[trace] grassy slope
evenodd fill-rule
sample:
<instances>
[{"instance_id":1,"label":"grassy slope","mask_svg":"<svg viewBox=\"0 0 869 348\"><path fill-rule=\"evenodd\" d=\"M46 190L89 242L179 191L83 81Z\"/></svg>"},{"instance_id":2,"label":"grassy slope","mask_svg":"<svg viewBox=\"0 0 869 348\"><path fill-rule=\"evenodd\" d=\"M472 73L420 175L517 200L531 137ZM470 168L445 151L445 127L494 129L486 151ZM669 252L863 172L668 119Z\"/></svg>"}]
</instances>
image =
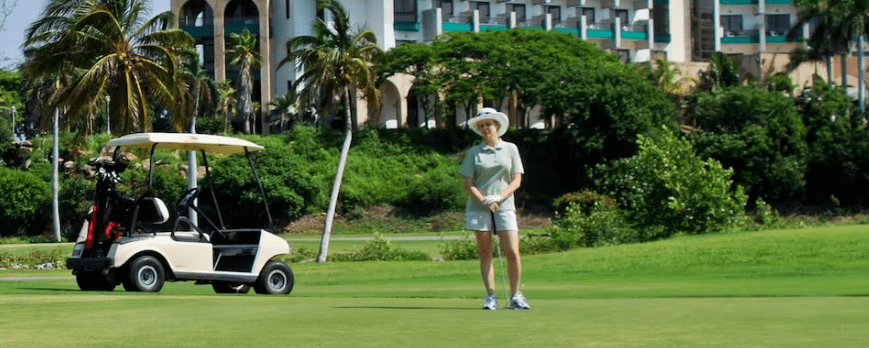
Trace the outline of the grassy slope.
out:
<instances>
[{"instance_id":1,"label":"grassy slope","mask_svg":"<svg viewBox=\"0 0 869 348\"><path fill-rule=\"evenodd\" d=\"M145 346L244 346L391 347L406 346L447 347L507 344L513 346L663 347L723 347L746 346L769 347L869 347L869 248L869 225L844 226L679 238L640 245L625 245L525 257L523 284L533 309L527 312L475 310L480 304L481 286L475 262L396 262L295 264L296 288L291 297L243 296L217 296L207 286L170 282L160 294L130 294L121 290L104 294L79 292L70 278L0 283L0 328L0 346L21 347L52 346ZM40 273L3 272L0 277ZM62 275L68 272L52 271L44 275Z\"/></svg>"}]
</instances>

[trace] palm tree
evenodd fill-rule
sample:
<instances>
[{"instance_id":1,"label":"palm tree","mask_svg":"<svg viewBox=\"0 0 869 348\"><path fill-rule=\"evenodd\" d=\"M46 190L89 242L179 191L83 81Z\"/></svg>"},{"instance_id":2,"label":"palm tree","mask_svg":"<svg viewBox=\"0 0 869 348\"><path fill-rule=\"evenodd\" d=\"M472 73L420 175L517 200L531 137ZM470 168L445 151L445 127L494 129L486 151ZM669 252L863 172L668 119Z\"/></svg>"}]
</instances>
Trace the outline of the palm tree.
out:
<instances>
[{"instance_id":1,"label":"palm tree","mask_svg":"<svg viewBox=\"0 0 869 348\"><path fill-rule=\"evenodd\" d=\"M216 111L217 112L224 116L224 133L228 133L228 126L229 122L233 117L233 111L235 110L238 103L237 99L234 97L236 93L236 89L232 87L232 82L228 80L222 80L216 83L219 95L219 102Z\"/></svg>"},{"instance_id":2,"label":"palm tree","mask_svg":"<svg viewBox=\"0 0 869 348\"><path fill-rule=\"evenodd\" d=\"M287 121L293 121L286 119L288 113L293 112L293 118L298 111L298 104L299 96L295 89L291 89L283 96L276 96L272 102L269 105L280 112L280 131L282 134L285 130L285 125Z\"/></svg>"},{"instance_id":3,"label":"palm tree","mask_svg":"<svg viewBox=\"0 0 869 348\"><path fill-rule=\"evenodd\" d=\"M319 18L314 25L314 36L301 36L292 38L287 42L288 56L280 62L279 66L299 60L304 71L294 85L304 84L301 95L306 104L319 99L320 113L331 103L335 95L343 102L346 134L334 180L317 262L325 262L334 213L353 130L352 115L356 112L350 108L354 90L360 91L374 110L379 109L379 98L373 65L383 54L382 50L376 46L376 35L367 29L351 33L349 16L337 0L317 0L317 10L328 10L333 14L334 22L329 25Z\"/></svg>"},{"instance_id":4,"label":"palm tree","mask_svg":"<svg viewBox=\"0 0 869 348\"><path fill-rule=\"evenodd\" d=\"M177 24L171 12L165 12L143 22L141 17L146 9L144 0L50 0L41 17L30 26L26 32L25 53L26 61L22 69L33 91L50 92L47 104L53 106L55 115L53 124L54 142L53 148L54 168L52 175L53 216L55 233L59 240L58 181L57 175L59 112L63 109L65 122L83 125L78 134L81 140L92 130L94 110L100 108L107 95L111 101L111 113L107 117L117 133L124 134L150 127L148 98L152 97L157 102L175 109L179 102L177 86L179 65L176 51L193 45L193 40L188 34L176 28Z\"/></svg>"},{"instance_id":5,"label":"palm tree","mask_svg":"<svg viewBox=\"0 0 869 348\"><path fill-rule=\"evenodd\" d=\"M101 108L105 95L110 97L110 119L114 131L119 135L150 128L149 99L176 110L184 102L179 89L180 65L177 52L193 45L193 39L186 33L178 29L174 15L167 11L143 21L142 17L146 9L146 0L51 0L42 15L26 32L24 73L30 81L64 75L68 77L52 96L50 103L65 111L65 122L85 125L79 135L85 135L92 130L87 126L96 108Z\"/></svg>"},{"instance_id":6,"label":"palm tree","mask_svg":"<svg viewBox=\"0 0 869 348\"><path fill-rule=\"evenodd\" d=\"M195 124L197 116L212 116L217 111L220 93L217 84L210 78L206 75L205 71L199 62L199 53L194 49L190 49L183 52L181 88L184 92L184 101L187 102L183 106L183 115L189 119L188 128L191 133L195 133Z\"/></svg>"},{"instance_id":7,"label":"palm tree","mask_svg":"<svg viewBox=\"0 0 869 348\"><path fill-rule=\"evenodd\" d=\"M262 63L262 58L257 49L257 37L251 34L248 30L244 30L241 34L230 34L230 38L232 42L231 48L227 51L227 55L231 58L230 65L238 65L239 69L237 83L239 95L238 100L238 115L242 117L244 121L244 130L246 134L250 134L252 129L251 124L254 120L254 111L252 99L253 89L252 68L259 67Z\"/></svg>"},{"instance_id":8,"label":"palm tree","mask_svg":"<svg viewBox=\"0 0 869 348\"><path fill-rule=\"evenodd\" d=\"M195 126L198 115L206 116L214 113L216 109L218 92L215 82L207 76L199 61L199 52L193 48L182 51L182 87L185 103L177 112L183 110L183 118L189 119L188 132L192 134L196 133ZM197 171L198 165L195 151L188 151L188 166L187 175L188 189L197 187ZM194 223L198 222L195 210L191 208L187 214ZM175 117L176 121L182 117Z\"/></svg>"},{"instance_id":9,"label":"palm tree","mask_svg":"<svg viewBox=\"0 0 869 348\"><path fill-rule=\"evenodd\" d=\"M836 55L842 55L842 87L847 89L846 73L847 56L850 52L851 41L857 32L864 30L855 23L851 1L847 0L795 0L794 4L800 9L797 22L788 34L789 39L796 38L800 33L804 25L813 21L817 22L817 27L807 40L808 48L798 48L793 56L794 62L789 66L794 68L802 62L822 59L826 61L828 76L828 83L832 83L832 57Z\"/></svg>"}]
</instances>

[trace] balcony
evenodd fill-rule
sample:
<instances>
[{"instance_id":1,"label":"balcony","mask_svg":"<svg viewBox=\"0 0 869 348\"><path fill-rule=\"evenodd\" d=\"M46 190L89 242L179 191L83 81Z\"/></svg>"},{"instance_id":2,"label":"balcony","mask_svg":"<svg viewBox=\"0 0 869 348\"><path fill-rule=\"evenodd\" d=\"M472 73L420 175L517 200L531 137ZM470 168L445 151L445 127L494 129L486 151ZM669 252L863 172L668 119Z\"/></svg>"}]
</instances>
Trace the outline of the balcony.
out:
<instances>
[{"instance_id":1,"label":"balcony","mask_svg":"<svg viewBox=\"0 0 869 348\"><path fill-rule=\"evenodd\" d=\"M259 34L259 23L236 23L234 24L226 24L224 27L224 32L226 36L228 36L233 33L238 34L242 33L246 30L253 34Z\"/></svg>"},{"instance_id":2,"label":"balcony","mask_svg":"<svg viewBox=\"0 0 869 348\"><path fill-rule=\"evenodd\" d=\"M759 30L735 30L733 31L725 31L725 35L721 39L721 44L739 44L760 43Z\"/></svg>"},{"instance_id":3,"label":"balcony","mask_svg":"<svg viewBox=\"0 0 869 348\"><path fill-rule=\"evenodd\" d=\"M720 3L722 6L729 5L737 6L742 5L756 5L760 2L757 0L720 0Z\"/></svg>"},{"instance_id":4,"label":"balcony","mask_svg":"<svg viewBox=\"0 0 869 348\"><path fill-rule=\"evenodd\" d=\"M671 41L671 35L669 34L655 34L654 37L654 42L659 43L670 43Z\"/></svg>"},{"instance_id":5,"label":"balcony","mask_svg":"<svg viewBox=\"0 0 869 348\"><path fill-rule=\"evenodd\" d=\"M589 23L586 32L586 37L589 39L613 39L615 37L612 24L596 23Z\"/></svg>"},{"instance_id":6,"label":"balcony","mask_svg":"<svg viewBox=\"0 0 869 348\"><path fill-rule=\"evenodd\" d=\"M621 34L620 32L622 40L639 41L648 41L648 33L644 27L623 27Z\"/></svg>"},{"instance_id":7,"label":"balcony","mask_svg":"<svg viewBox=\"0 0 869 348\"><path fill-rule=\"evenodd\" d=\"M416 22L395 22L393 25L393 29L396 31L411 31L416 32L420 31L420 23ZM443 23L446 24L448 23Z\"/></svg>"},{"instance_id":8,"label":"balcony","mask_svg":"<svg viewBox=\"0 0 869 348\"><path fill-rule=\"evenodd\" d=\"M578 37L580 37L579 29L577 28L556 27L556 28L552 29L557 32L562 33L569 34Z\"/></svg>"},{"instance_id":9,"label":"balcony","mask_svg":"<svg viewBox=\"0 0 869 348\"><path fill-rule=\"evenodd\" d=\"M480 32L493 31L505 31L509 29L507 25L497 24L480 24L479 28Z\"/></svg>"},{"instance_id":10,"label":"balcony","mask_svg":"<svg viewBox=\"0 0 869 348\"><path fill-rule=\"evenodd\" d=\"M621 7L621 0L601 0L601 7L604 8L610 8Z\"/></svg>"},{"instance_id":11,"label":"balcony","mask_svg":"<svg viewBox=\"0 0 869 348\"><path fill-rule=\"evenodd\" d=\"M443 32L473 32L472 23L451 23L443 22L442 27Z\"/></svg>"},{"instance_id":12,"label":"balcony","mask_svg":"<svg viewBox=\"0 0 869 348\"><path fill-rule=\"evenodd\" d=\"M633 4L634 8L639 9L647 9L652 7L651 5L651 1L649 0L635 0Z\"/></svg>"},{"instance_id":13,"label":"balcony","mask_svg":"<svg viewBox=\"0 0 869 348\"><path fill-rule=\"evenodd\" d=\"M191 36L196 39L200 38L209 37L214 37L214 25L203 25L201 26L183 26L179 28L186 32Z\"/></svg>"}]
</instances>

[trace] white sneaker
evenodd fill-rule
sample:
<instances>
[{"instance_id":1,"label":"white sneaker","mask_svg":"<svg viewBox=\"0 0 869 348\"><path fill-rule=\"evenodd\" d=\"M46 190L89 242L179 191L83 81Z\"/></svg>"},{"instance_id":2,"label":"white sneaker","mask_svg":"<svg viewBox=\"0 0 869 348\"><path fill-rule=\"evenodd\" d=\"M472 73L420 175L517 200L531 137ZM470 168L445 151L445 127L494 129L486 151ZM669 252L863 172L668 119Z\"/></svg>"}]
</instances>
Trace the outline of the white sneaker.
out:
<instances>
[{"instance_id":1,"label":"white sneaker","mask_svg":"<svg viewBox=\"0 0 869 348\"><path fill-rule=\"evenodd\" d=\"M512 296L508 309L526 309L524 310L530 309L530 307L527 302L524 296L521 292L518 292Z\"/></svg>"},{"instance_id":2,"label":"white sneaker","mask_svg":"<svg viewBox=\"0 0 869 348\"><path fill-rule=\"evenodd\" d=\"M485 296L485 301L484 305L481 309L490 310L496 310L497 308L497 297L493 294L489 294Z\"/></svg>"}]
</instances>

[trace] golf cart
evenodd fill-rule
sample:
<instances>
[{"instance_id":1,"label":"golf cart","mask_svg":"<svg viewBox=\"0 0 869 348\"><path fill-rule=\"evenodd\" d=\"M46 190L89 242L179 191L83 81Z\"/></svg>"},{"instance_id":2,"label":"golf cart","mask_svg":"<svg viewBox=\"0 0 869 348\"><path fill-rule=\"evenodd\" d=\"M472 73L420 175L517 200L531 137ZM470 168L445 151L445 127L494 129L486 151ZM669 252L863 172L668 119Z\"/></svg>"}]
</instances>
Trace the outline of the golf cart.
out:
<instances>
[{"instance_id":1,"label":"golf cart","mask_svg":"<svg viewBox=\"0 0 869 348\"><path fill-rule=\"evenodd\" d=\"M95 158L88 163L98 170L94 205L89 212L72 253L66 264L73 272L81 290L111 291L120 283L128 291L159 292L165 281L181 281L192 280L199 284L211 284L217 293L247 293L251 286L260 294L290 294L294 284L294 276L288 265L273 258L290 252L287 241L261 228L239 229L225 229L212 184L211 195L218 219L216 224L195 203L203 190L201 186L187 190L175 207L178 213L174 222L169 222L170 214L164 202L157 197L124 194L116 190L116 184L121 181L119 175L129 164L121 149L125 147L150 147L150 164L147 182L151 193L154 167L154 153L157 148L200 152L204 161L207 180L211 178L205 153L227 154L245 153L265 202L265 195L250 153L264 149L259 145L245 140L223 136L177 133L138 133L110 140L107 146L115 147L112 160ZM265 209L271 226L271 216L266 202Z\"/></svg>"}]
</instances>

